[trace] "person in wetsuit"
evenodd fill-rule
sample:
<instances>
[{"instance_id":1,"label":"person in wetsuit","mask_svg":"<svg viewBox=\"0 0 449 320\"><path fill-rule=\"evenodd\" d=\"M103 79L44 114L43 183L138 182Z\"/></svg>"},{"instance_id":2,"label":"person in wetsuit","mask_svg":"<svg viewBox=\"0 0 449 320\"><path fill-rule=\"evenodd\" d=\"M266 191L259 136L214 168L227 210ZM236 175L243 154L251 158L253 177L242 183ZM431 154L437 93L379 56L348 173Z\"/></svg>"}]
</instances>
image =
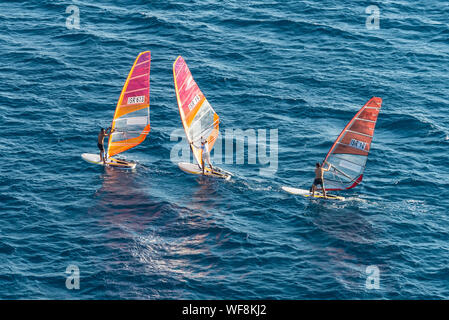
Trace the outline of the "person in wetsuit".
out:
<instances>
[{"instance_id":1,"label":"person in wetsuit","mask_svg":"<svg viewBox=\"0 0 449 320\"><path fill-rule=\"evenodd\" d=\"M315 173L315 178L312 186L310 190L310 191L312 194L312 196L314 196L316 188L317 185L321 185L322 191L323 189L323 194L324 198L327 198L326 191L324 185L324 173L325 171L329 171L332 165L330 164L329 163L329 167L326 169L325 170L321 164L317 162L316 164Z\"/></svg>"},{"instance_id":2,"label":"person in wetsuit","mask_svg":"<svg viewBox=\"0 0 449 320\"><path fill-rule=\"evenodd\" d=\"M106 162L105 155L104 142L104 138L111 135L112 131L114 131L109 128L106 130L103 128L102 127L98 135L98 141L97 145L100 151L100 159L103 163L104 165Z\"/></svg>"},{"instance_id":3,"label":"person in wetsuit","mask_svg":"<svg viewBox=\"0 0 449 320\"><path fill-rule=\"evenodd\" d=\"M208 142L206 138L205 140L202 136L201 138L201 146L197 147L200 148L202 151L202 156L201 154L202 160L201 168L202 166L202 173L204 176L205 168L205 162L207 162L211 170L211 172L214 172L213 167L211 163L210 156L210 152Z\"/></svg>"}]
</instances>

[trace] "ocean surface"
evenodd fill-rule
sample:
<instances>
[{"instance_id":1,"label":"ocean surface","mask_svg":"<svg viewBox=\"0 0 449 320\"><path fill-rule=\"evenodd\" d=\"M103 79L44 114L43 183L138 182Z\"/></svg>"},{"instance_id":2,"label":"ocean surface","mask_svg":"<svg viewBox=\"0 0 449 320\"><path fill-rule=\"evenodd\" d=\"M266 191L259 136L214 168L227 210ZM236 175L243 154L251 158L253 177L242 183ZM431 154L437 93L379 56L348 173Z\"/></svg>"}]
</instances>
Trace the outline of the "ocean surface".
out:
<instances>
[{"instance_id":1,"label":"ocean surface","mask_svg":"<svg viewBox=\"0 0 449 320\"><path fill-rule=\"evenodd\" d=\"M449 64L449 5L447 1L235 1L43 1L0 1L0 162L0 299L449 299ZM265 130L269 147L270 130L277 130L274 170L266 175L264 163L223 163L219 166L235 174L231 182L201 178L181 172L172 158L173 150L183 141L174 134L182 130L173 83L172 65L177 56L182 54L200 88L220 116L223 145L237 143L224 134L227 130ZM344 193L346 201L311 200L282 192L282 185L308 188L313 180L314 162L322 160L345 124L373 96L382 97L383 103L362 185ZM98 129L110 126L119 94L137 53L151 50L151 132L143 143L122 156L138 163L135 171L116 170L83 162L81 153L96 153ZM67 289L70 265L79 269L79 289ZM380 9L378 30L373 23L365 9L372 4ZM75 22L79 9L79 29Z\"/></svg>"}]
</instances>

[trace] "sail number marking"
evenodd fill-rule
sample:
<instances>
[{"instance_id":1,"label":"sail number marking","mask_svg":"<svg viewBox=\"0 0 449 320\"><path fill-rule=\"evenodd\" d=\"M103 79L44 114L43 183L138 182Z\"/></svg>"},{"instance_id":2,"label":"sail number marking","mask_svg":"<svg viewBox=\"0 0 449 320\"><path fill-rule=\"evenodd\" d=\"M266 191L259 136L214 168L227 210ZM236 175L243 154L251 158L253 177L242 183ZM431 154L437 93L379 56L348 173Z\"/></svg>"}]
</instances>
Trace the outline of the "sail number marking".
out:
<instances>
[{"instance_id":1,"label":"sail number marking","mask_svg":"<svg viewBox=\"0 0 449 320\"><path fill-rule=\"evenodd\" d=\"M352 139L349 145L354 148L361 150L365 150L367 144L368 143L364 142L354 139Z\"/></svg>"},{"instance_id":2,"label":"sail number marking","mask_svg":"<svg viewBox=\"0 0 449 320\"><path fill-rule=\"evenodd\" d=\"M128 99L127 104L131 104L144 103L145 101L145 96L137 96L133 97L128 97Z\"/></svg>"}]
</instances>

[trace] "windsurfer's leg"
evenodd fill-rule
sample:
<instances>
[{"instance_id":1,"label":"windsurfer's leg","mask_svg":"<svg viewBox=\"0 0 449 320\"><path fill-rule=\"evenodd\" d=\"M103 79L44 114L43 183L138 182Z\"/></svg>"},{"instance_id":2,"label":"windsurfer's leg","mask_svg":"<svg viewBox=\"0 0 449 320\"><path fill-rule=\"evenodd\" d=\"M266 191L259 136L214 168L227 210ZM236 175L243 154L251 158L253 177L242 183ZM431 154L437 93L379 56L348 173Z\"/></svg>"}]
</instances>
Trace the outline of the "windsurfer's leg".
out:
<instances>
[{"instance_id":1,"label":"windsurfer's leg","mask_svg":"<svg viewBox=\"0 0 449 320\"><path fill-rule=\"evenodd\" d=\"M324 185L324 183L321 183L322 191L323 189L323 194L324 198L327 198L326 191Z\"/></svg>"},{"instance_id":2,"label":"windsurfer's leg","mask_svg":"<svg viewBox=\"0 0 449 320\"><path fill-rule=\"evenodd\" d=\"M315 184L313 184L311 189L312 191L312 196L314 196L316 188Z\"/></svg>"},{"instance_id":3,"label":"windsurfer's leg","mask_svg":"<svg viewBox=\"0 0 449 320\"><path fill-rule=\"evenodd\" d=\"M104 149L103 149L101 144L98 143L97 145L100 151L100 161L104 162Z\"/></svg>"},{"instance_id":4,"label":"windsurfer's leg","mask_svg":"<svg viewBox=\"0 0 449 320\"><path fill-rule=\"evenodd\" d=\"M210 155L209 152L206 156L206 160L211 170L212 171L213 171L213 167L210 160Z\"/></svg>"},{"instance_id":5,"label":"windsurfer's leg","mask_svg":"<svg viewBox=\"0 0 449 320\"><path fill-rule=\"evenodd\" d=\"M202 173L204 176L205 172L205 165L204 158L202 158L202 167L201 165L202 169Z\"/></svg>"}]
</instances>

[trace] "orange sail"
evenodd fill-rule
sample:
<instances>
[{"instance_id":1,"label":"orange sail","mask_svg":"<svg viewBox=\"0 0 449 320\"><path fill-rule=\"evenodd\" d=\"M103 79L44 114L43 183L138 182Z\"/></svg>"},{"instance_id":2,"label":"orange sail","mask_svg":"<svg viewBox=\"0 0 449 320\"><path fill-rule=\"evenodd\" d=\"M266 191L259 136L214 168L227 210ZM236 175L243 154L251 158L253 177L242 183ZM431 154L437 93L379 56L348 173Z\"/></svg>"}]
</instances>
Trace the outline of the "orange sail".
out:
<instances>
[{"instance_id":1,"label":"orange sail","mask_svg":"<svg viewBox=\"0 0 449 320\"><path fill-rule=\"evenodd\" d=\"M112 123L112 128L113 132L109 138L109 142L107 155L110 157L125 151L138 145L144 141L150 130L149 106L150 73L151 55L150 51L146 51L139 54L132 67L125 83L118 101Z\"/></svg>"},{"instance_id":2,"label":"orange sail","mask_svg":"<svg viewBox=\"0 0 449 320\"><path fill-rule=\"evenodd\" d=\"M175 88L180 115L186 134L188 140L191 145L191 149L198 164L202 165L201 137L207 140L210 152L219 134L219 117L209 103L194 80L188 67L183 58L180 55L173 64L173 72Z\"/></svg>"},{"instance_id":3,"label":"orange sail","mask_svg":"<svg viewBox=\"0 0 449 320\"><path fill-rule=\"evenodd\" d=\"M346 126L340 134L326 156L324 162L324 168L328 168L329 164L332 165L330 170L324 173L325 183L326 190L341 190L353 188L359 184L362 180L363 174L370 149L376 123L382 103L382 99L378 97L373 97L363 106Z\"/></svg>"}]
</instances>

